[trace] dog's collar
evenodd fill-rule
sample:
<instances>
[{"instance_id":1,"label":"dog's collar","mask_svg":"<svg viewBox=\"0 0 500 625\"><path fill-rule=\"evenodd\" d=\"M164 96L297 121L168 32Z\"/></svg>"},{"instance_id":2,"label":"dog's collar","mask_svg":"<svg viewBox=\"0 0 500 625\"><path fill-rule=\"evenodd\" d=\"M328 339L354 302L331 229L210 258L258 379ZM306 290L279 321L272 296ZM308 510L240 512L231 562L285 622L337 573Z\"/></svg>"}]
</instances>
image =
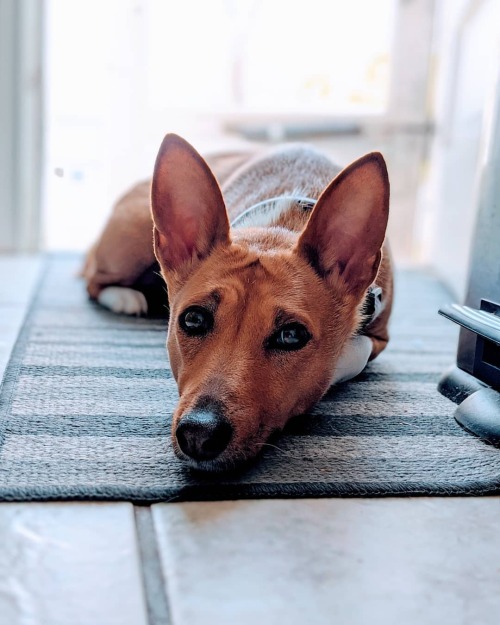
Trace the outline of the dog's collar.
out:
<instances>
[{"instance_id":1,"label":"dog's collar","mask_svg":"<svg viewBox=\"0 0 500 625\"><path fill-rule=\"evenodd\" d=\"M385 302L383 298L383 289L375 284L370 287L369 288L366 295L362 310L364 317L361 327L358 333L363 335L363 331L381 314L385 307Z\"/></svg>"},{"instance_id":2,"label":"dog's collar","mask_svg":"<svg viewBox=\"0 0 500 625\"><path fill-rule=\"evenodd\" d=\"M231 223L231 227L262 227L267 226L279 217L281 213L292 205L297 205L306 212L312 211L317 201L306 197L290 195L292 196L280 196L264 200L255 204L236 217Z\"/></svg>"}]
</instances>

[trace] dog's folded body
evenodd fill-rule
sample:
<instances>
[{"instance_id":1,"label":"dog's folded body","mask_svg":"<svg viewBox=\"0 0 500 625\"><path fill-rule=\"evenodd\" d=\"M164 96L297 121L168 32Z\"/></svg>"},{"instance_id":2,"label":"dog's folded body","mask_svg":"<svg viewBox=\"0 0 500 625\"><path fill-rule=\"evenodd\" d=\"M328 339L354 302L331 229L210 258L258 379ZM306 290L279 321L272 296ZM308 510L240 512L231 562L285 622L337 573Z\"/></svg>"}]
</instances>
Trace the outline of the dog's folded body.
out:
<instances>
[{"instance_id":1,"label":"dog's folded body","mask_svg":"<svg viewBox=\"0 0 500 625\"><path fill-rule=\"evenodd\" d=\"M170 314L168 345L172 369L180 390L180 401L173 420L173 444L178 456L198 468L211 470L229 467L256 454L272 433L282 428L290 417L310 408L332 384L354 377L386 347L392 300L392 271L387 247L384 243L389 201L389 185L384 160L377 152L364 156L343 171L324 155L308 146L288 145L261 153L243 152L215 155L202 159L189 144L174 135L167 135L160 149L152 182L139 183L118 201L99 240L90 251L83 272L90 296L117 313L138 314L167 305L167 285Z\"/></svg>"}]
</instances>

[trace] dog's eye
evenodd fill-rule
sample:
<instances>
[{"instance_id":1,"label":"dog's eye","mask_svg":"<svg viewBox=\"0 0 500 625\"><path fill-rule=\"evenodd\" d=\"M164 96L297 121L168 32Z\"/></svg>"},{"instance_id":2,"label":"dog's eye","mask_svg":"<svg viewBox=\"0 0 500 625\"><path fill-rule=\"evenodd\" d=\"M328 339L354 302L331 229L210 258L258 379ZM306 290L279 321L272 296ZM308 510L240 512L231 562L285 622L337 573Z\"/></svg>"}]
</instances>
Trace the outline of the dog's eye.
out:
<instances>
[{"instance_id":1,"label":"dog's eye","mask_svg":"<svg viewBox=\"0 0 500 625\"><path fill-rule=\"evenodd\" d=\"M307 344L311 337L306 327L299 323L290 323L283 326L268 339L267 344L267 348L270 349L288 351L300 350Z\"/></svg>"},{"instance_id":2,"label":"dog's eye","mask_svg":"<svg viewBox=\"0 0 500 625\"><path fill-rule=\"evenodd\" d=\"M191 306L181 313L179 317L179 324L184 332L191 336L202 336L208 333L213 327L214 319L212 313L208 310L199 306Z\"/></svg>"}]
</instances>

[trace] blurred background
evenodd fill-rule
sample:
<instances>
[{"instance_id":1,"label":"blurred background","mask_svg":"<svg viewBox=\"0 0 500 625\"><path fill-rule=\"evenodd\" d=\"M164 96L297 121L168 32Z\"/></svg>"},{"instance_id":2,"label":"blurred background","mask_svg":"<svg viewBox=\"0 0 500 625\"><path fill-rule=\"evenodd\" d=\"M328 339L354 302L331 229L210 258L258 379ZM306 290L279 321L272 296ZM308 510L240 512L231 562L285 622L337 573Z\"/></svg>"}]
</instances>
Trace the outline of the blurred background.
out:
<instances>
[{"instance_id":1,"label":"blurred background","mask_svg":"<svg viewBox=\"0 0 500 625\"><path fill-rule=\"evenodd\" d=\"M158 147L165 132L178 132L203 152L247 143L268 145L283 141L304 141L318 145L342 165L373 149L381 150L388 161L392 190L390 241L398 264L429 264L460 299L463 295L477 209L482 156L487 152L500 58L500 0L182 0L0 0L0 252L11 253L86 249L98 235L115 198L135 182L150 176Z\"/></svg>"}]
</instances>

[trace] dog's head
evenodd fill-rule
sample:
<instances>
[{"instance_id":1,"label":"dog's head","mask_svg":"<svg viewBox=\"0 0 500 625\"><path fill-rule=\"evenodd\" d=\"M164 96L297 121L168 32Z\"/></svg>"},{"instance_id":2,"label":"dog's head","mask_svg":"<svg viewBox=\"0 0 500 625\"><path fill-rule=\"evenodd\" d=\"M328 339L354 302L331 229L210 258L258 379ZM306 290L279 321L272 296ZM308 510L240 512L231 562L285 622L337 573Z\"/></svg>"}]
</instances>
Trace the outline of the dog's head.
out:
<instances>
[{"instance_id":1,"label":"dog's head","mask_svg":"<svg viewBox=\"0 0 500 625\"><path fill-rule=\"evenodd\" d=\"M181 395L173 420L172 438L176 454L196 468L211 470L226 469L257 454L272 433L283 428L289 418L310 408L327 391L342 347L359 326L365 292L377 275L387 222L389 190L386 167L381 154L369 154L342 171L325 189L300 235L281 228L231 230L219 185L204 160L188 143L174 135L167 135L160 149L155 168L152 189L155 252L167 284L170 308L170 319L167 344L173 373Z\"/></svg>"}]
</instances>

